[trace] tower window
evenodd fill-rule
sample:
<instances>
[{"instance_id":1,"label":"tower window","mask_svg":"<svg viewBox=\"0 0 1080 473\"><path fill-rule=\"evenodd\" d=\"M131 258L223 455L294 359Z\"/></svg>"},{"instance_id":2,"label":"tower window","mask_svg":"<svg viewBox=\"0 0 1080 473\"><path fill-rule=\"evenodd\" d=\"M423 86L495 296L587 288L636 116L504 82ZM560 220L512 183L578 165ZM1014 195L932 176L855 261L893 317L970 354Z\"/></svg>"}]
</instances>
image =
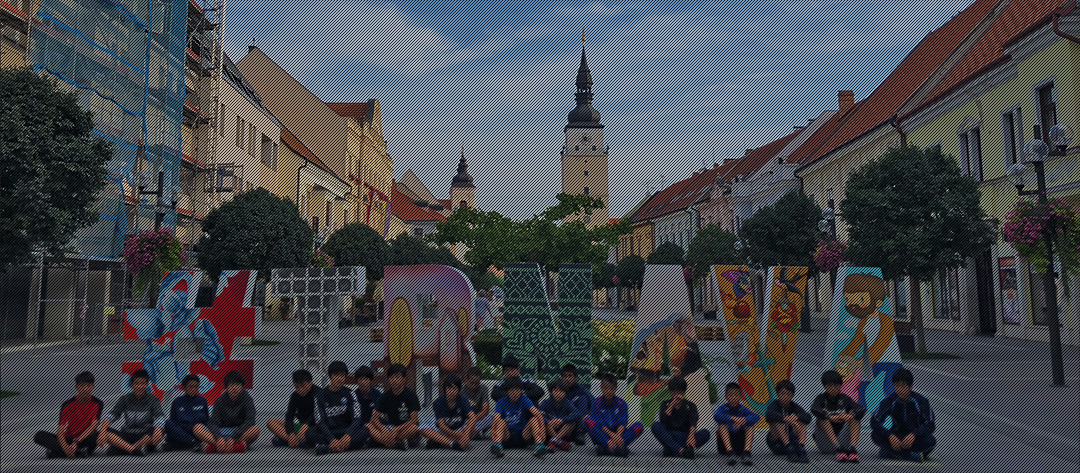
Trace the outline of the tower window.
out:
<instances>
[{"instance_id":1,"label":"tower window","mask_svg":"<svg viewBox=\"0 0 1080 473\"><path fill-rule=\"evenodd\" d=\"M589 176L589 171L587 170L584 171L584 176L587 177Z\"/></svg>"},{"instance_id":2,"label":"tower window","mask_svg":"<svg viewBox=\"0 0 1080 473\"><path fill-rule=\"evenodd\" d=\"M597 150L597 146L593 145L595 146L592 146L592 151L596 151Z\"/></svg>"},{"instance_id":3,"label":"tower window","mask_svg":"<svg viewBox=\"0 0 1080 473\"><path fill-rule=\"evenodd\" d=\"M464 209L469 208L469 205L467 201L466 201L463 200L459 202L459 207L460 209Z\"/></svg>"},{"instance_id":4,"label":"tower window","mask_svg":"<svg viewBox=\"0 0 1080 473\"><path fill-rule=\"evenodd\" d=\"M589 187L584 187L584 193L585 195L589 195L590 191Z\"/></svg>"},{"instance_id":5,"label":"tower window","mask_svg":"<svg viewBox=\"0 0 1080 473\"><path fill-rule=\"evenodd\" d=\"M580 146L575 146L575 151L576 151L580 150Z\"/></svg>"}]
</instances>

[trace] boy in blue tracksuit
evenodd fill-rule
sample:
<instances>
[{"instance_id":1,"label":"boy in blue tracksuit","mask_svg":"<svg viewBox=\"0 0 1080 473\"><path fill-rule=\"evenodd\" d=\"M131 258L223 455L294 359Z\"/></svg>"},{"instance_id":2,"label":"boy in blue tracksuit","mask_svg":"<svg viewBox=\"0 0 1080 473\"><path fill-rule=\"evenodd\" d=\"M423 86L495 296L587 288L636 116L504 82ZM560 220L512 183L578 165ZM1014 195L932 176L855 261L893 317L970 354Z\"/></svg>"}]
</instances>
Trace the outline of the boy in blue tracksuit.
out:
<instances>
[{"instance_id":1,"label":"boy in blue tracksuit","mask_svg":"<svg viewBox=\"0 0 1080 473\"><path fill-rule=\"evenodd\" d=\"M197 438L195 429L196 425L206 425L209 420L209 412L207 400L199 394L200 378L196 375L190 374L184 377L181 384L184 394L176 398L171 404L170 417L165 423L166 445L166 450L175 450L187 448L193 448L197 451L201 450L199 442L213 442L213 437Z\"/></svg>"},{"instance_id":2,"label":"boy in blue tracksuit","mask_svg":"<svg viewBox=\"0 0 1080 473\"><path fill-rule=\"evenodd\" d=\"M575 365L571 364L567 364L561 368L561 376L566 386L566 396L577 408L581 412L583 416L589 413L595 401L589 387L579 384L578 379L578 371ZM588 434L587 426L583 422L579 422L577 427L573 435L575 444L584 445Z\"/></svg>"},{"instance_id":3,"label":"boy in blue tracksuit","mask_svg":"<svg viewBox=\"0 0 1080 473\"><path fill-rule=\"evenodd\" d=\"M500 458L504 456L506 448L526 448L531 442L533 455L537 457L542 457L548 453L543 444L544 436L543 415L536 407L528 396L523 395L523 384L520 378L516 376L511 376L506 379L504 384L506 393L496 404L492 422L491 434L492 442L490 450L495 457Z\"/></svg>"},{"instance_id":4,"label":"boy in blue tracksuit","mask_svg":"<svg viewBox=\"0 0 1080 473\"><path fill-rule=\"evenodd\" d=\"M568 452L573 444L566 440L576 429L584 413L567 397L567 390L565 382L561 379L557 379L549 383L550 396L541 402L539 408L544 417L545 430L548 438L547 447L549 453L553 453L558 448Z\"/></svg>"},{"instance_id":5,"label":"boy in blue tracksuit","mask_svg":"<svg viewBox=\"0 0 1080 473\"><path fill-rule=\"evenodd\" d=\"M596 400L589 414L583 421L588 427L589 434L596 446L597 456L610 455L625 457L629 454L629 445L640 436L644 429L643 424L639 422L628 426L628 406L624 400L616 396L617 382L613 374L607 373L601 376L601 385L602 397Z\"/></svg>"},{"instance_id":6,"label":"boy in blue tracksuit","mask_svg":"<svg viewBox=\"0 0 1080 473\"><path fill-rule=\"evenodd\" d=\"M461 380L455 374L447 374L444 379L442 385L442 393L433 403L434 418L426 418L420 429L420 434L428 439L427 448L447 447L461 451L467 450L472 437L477 419L473 413L470 402L465 395L461 393Z\"/></svg>"},{"instance_id":7,"label":"boy in blue tracksuit","mask_svg":"<svg viewBox=\"0 0 1080 473\"><path fill-rule=\"evenodd\" d=\"M933 434L936 428L934 414L927 399L923 396L912 391L913 375L909 370L900 367L892 376L895 392L881 401L878 408L873 413L871 418L872 436L873 442L880 447L880 457L885 458L903 459L922 463L937 444ZM884 426L891 418L891 423L889 427Z\"/></svg>"},{"instance_id":8,"label":"boy in blue tracksuit","mask_svg":"<svg viewBox=\"0 0 1080 473\"><path fill-rule=\"evenodd\" d=\"M367 430L359 421L359 414L354 391L343 386L348 372L347 364L340 361L334 361L327 366L330 382L326 388L320 391L315 400L314 419L314 428L309 430L308 437L316 444L315 454L339 453L360 448L365 444L368 435Z\"/></svg>"},{"instance_id":9,"label":"boy in blue tracksuit","mask_svg":"<svg viewBox=\"0 0 1080 473\"><path fill-rule=\"evenodd\" d=\"M751 447L754 434L754 425L760 420L760 416L753 411L741 404L743 397L742 389L738 383L728 383L725 388L725 402L718 407L714 415L714 419L718 425L717 438L717 447L719 455L728 457L727 465L735 465L741 456L742 463L747 466L752 465Z\"/></svg>"}]
</instances>

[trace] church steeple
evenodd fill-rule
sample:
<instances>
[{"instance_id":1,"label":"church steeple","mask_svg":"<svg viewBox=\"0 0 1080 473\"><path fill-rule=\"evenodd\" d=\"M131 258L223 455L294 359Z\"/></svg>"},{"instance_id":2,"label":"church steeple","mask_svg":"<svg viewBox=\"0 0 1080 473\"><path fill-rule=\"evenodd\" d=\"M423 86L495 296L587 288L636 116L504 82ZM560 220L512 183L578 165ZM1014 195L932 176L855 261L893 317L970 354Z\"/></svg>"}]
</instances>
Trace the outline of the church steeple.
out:
<instances>
[{"instance_id":1,"label":"church steeple","mask_svg":"<svg viewBox=\"0 0 1080 473\"><path fill-rule=\"evenodd\" d=\"M602 128L599 112L592 107L593 93L592 94L593 78L587 64L585 46L585 32L583 28L582 35L582 44L581 59L577 75L575 99L577 105L568 115L568 127Z\"/></svg>"},{"instance_id":2,"label":"church steeple","mask_svg":"<svg viewBox=\"0 0 1080 473\"><path fill-rule=\"evenodd\" d=\"M464 187L471 188L475 187L472 176L468 174L467 169L468 167L464 153L464 146L462 146L460 158L457 168L457 173L453 179L451 187Z\"/></svg>"}]
</instances>

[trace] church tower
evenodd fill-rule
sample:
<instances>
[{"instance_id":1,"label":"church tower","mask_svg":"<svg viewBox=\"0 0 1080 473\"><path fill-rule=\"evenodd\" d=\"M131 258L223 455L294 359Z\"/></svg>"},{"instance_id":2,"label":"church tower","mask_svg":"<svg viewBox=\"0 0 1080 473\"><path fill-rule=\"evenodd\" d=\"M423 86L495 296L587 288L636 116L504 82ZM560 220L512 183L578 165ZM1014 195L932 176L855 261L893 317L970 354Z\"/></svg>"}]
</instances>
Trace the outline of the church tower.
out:
<instances>
[{"instance_id":1,"label":"church tower","mask_svg":"<svg viewBox=\"0 0 1080 473\"><path fill-rule=\"evenodd\" d=\"M592 107L593 95L592 91L593 79L586 62L585 43L585 35L583 29L581 58L576 80L575 107L568 115L568 124L564 127L565 143L561 153L562 192L568 194L585 194L600 199L603 203L603 208L596 210L590 215L568 217L572 219L583 220L589 228L599 225L607 225L609 221L609 194L608 151L603 138L603 126L600 122L600 113Z\"/></svg>"},{"instance_id":2,"label":"church tower","mask_svg":"<svg viewBox=\"0 0 1080 473\"><path fill-rule=\"evenodd\" d=\"M451 204L450 208L451 212L461 208L475 208L475 187L472 176L467 171L468 167L464 153L464 145L461 150L461 153L456 175L453 177L450 190Z\"/></svg>"}]
</instances>

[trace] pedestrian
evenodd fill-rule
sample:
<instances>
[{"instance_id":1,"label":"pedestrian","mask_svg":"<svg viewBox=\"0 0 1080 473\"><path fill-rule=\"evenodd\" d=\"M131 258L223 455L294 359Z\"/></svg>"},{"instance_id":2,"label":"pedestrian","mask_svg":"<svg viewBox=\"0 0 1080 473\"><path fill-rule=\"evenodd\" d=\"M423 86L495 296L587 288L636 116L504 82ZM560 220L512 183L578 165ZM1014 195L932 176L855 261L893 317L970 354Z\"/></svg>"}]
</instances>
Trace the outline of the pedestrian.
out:
<instances>
[{"instance_id":1,"label":"pedestrian","mask_svg":"<svg viewBox=\"0 0 1080 473\"><path fill-rule=\"evenodd\" d=\"M671 397L660 405L659 420L652 425L652 432L663 447L662 455L666 457L677 456L689 459L694 459L696 449L704 445L710 437L708 429L698 429L699 413L696 405L685 397L687 386L685 379L681 377L672 377L667 384Z\"/></svg>"},{"instance_id":2,"label":"pedestrian","mask_svg":"<svg viewBox=\"0 0 1080 473\"><path fill-rule=\"evenodd\" d=\"M289 398L284 419L271 419L266 426L275 436L272 440L272 446L286 446L292 448L312 448L315 444L309 434L314 419L315 401L320 391L319 387L313 385L313 376L307 369L299 369L292 373L294 391Z\"/></svg>"}]
</instances>

